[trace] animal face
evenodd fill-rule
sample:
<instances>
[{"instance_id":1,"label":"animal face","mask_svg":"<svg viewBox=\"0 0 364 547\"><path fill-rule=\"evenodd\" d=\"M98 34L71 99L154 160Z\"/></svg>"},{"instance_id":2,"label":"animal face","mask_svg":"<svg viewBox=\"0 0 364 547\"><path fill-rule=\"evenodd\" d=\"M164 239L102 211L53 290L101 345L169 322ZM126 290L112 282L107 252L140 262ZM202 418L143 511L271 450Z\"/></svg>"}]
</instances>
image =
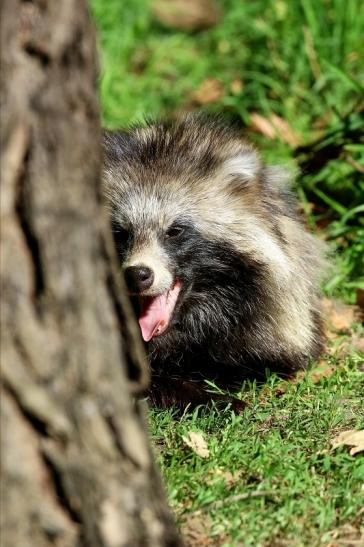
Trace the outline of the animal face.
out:
<instances>
[{"instance_id":1,"label":"animal face","mask_svg":"<svg viewBox=\"0 0 364 547\"><path fill-rule=\"evenodd\" d=\"M214 152L210 140L203 139L194 147L186 141L186 127L184 132L170 140L159 142L153 128L140 134L138 139L147 147L138 163L135 162L136 137L125 134L108 138L108 161L106 172L112 179L108 193L111 203L113 233L128 288L135 301L142 335L146 343L152 340L157 348L156 337L164 337L163 344L176 347L177 340L199 343L206 337L219 338L244 316L245 322L251 318L260 294L258 283L265 268L249 249L244 253L237 249L234 240L241 236L233 225L246 209L246 223L249 222L249 202L251 193L257 190L250 183L254 180L259 163L256 153L246 145L228 143ZM240 196L245 187L246 205ZM158 156L155 149L158 144L160 149Z\"/></svg>"},{"instance_id":2,"label":"animal face","mask_svg":"<svg viewBox=\"0 0 364 547\"><path fill-rule=\"evenodd\" d=\"M197 225L189 215L179 216L164 226L160 222L144 224L144 230L139 230L145 207L139 211L139 222L134 208L136 223L133 227L129 220L128 228L119 228L114 219L114 235L117 248L123 259L123 270L130 293L139 303L138 316L143 338L147 342L158 336L167 336L172 344L176 344L176 335L198 343L206 336L215 337L226 336L226 331L244 315L244 322L250 319L260 296L259 282L262 276L262 266L251 257L245 256L238 252L226 241L209 239L202 234Z\"/></svg>"}]
</instances>

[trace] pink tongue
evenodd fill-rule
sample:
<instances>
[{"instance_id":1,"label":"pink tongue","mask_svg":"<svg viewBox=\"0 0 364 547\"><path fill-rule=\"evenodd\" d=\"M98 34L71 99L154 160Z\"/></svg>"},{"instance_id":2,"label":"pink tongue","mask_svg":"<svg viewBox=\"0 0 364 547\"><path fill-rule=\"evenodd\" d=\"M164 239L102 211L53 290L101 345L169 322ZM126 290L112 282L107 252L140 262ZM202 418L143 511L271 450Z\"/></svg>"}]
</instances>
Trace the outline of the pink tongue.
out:
<instances>
[{"instance_id":1,"label":"pink tongue","mask_svg":"<svg viewBox=\"0 0 364 547\"><path fill-rule=\"evenodd\" d=\"M139 318L139 323L144 341L148 342L152 337L163 333L167 328L175 306L181 286L180 280L176 282L172 289L156 297L147 297L144 301L142 307L141 314Z\"/></svg>"}]
</instances>

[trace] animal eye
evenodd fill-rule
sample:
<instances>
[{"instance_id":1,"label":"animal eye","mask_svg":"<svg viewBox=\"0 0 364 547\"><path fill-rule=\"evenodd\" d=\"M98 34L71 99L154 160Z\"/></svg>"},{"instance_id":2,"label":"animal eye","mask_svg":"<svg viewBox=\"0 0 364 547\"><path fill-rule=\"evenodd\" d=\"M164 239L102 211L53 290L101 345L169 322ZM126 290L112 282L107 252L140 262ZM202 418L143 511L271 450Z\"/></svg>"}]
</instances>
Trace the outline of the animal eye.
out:
<instances>
[{"instance_id":1,"label":"animal eye","mask_svg":"<svg viewBox=\"0 0 364 547\"><path fill-rule=\"evenodd\" d=\"M130 231L127 229L119 225L112 224L112 231L114 238L115 242L117 246L124 245L127 243L130 237Z\"/></svg>"},{"instance_id":2,"label":"animal eye","mask_svg":"<svg viewBox=\"0 0 364 547\"><path fill-rule=\"evenodd\" d=\"M116 234L119 240L123 240L125 241L129 239L129 235L130 235L128 230L122 228L118 230L117 229Z\"/></svg>"},{"instance_id":3,"label":"animal eye","mask_svg":"<svg viewBox=\"0 0 364 547\"><path fill-rule=\"evenodd\" d=\"M168 228L168 229L166 232L166 237L169 238L175 238L183 234L184 230L185 229L181 226L179 226L175 225Z\"/></svg>"}]
</instances>

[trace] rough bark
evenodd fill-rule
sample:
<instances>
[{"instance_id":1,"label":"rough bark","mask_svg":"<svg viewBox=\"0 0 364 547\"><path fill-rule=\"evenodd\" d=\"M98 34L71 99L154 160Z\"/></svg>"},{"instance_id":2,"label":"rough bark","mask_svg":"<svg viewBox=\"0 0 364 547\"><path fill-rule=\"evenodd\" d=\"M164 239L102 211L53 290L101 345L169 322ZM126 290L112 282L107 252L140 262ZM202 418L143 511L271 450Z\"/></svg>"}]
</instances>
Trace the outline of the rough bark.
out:
<instances>
[{"instance_id":1,"label":"rough bark","mask_svg":"<svg viewBox=\"0 0 364 547\"><path fill-rule=\"evenodd\" d=\"M143 391L149 382L143 352L127 299L123 295L100 192L99 171L99 116L95 90L95 56L94 35L85 0L3 0L1 6L2 35L1 206L1 329L2 377L1 386L2 432L2 540L6 546L102 546L175 545L179 543L149 447L142 412L133 402L130 391Z\"/></svg>"}]
</instances>

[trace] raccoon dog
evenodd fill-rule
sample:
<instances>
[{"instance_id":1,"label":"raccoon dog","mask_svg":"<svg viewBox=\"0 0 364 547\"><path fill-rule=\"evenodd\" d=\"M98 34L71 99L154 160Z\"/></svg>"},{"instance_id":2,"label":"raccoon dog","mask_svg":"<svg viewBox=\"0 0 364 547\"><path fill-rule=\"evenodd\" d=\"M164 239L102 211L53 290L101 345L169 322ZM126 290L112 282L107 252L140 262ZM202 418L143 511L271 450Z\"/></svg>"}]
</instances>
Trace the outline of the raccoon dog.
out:
<instances>
[{"instance_id":1,"label":"raccoon dog","mask_svg":"<svg viewBox=\"0 0 364 547\"><path fill-rule=\"evenodd\" d=\"M110 211L114 236L127 285L135 305L142 336L146 344L152 370L151 398L156 405L198 403L210 398L203 380L209 379L224 387L238 385L248 376L264 378L266 368L285 374L305 366L309 359L319 356L323 341L318 293L318 287L323 261L319 243L307 232L296 213L296 203L287 186L289 177L281 168L264 165L255 149L242 140L235 129L223 124L220 119L201 116L188 116L177 122L157 122L119 132L104 132L104 187Z\"/></svg>"}]
</instances>

